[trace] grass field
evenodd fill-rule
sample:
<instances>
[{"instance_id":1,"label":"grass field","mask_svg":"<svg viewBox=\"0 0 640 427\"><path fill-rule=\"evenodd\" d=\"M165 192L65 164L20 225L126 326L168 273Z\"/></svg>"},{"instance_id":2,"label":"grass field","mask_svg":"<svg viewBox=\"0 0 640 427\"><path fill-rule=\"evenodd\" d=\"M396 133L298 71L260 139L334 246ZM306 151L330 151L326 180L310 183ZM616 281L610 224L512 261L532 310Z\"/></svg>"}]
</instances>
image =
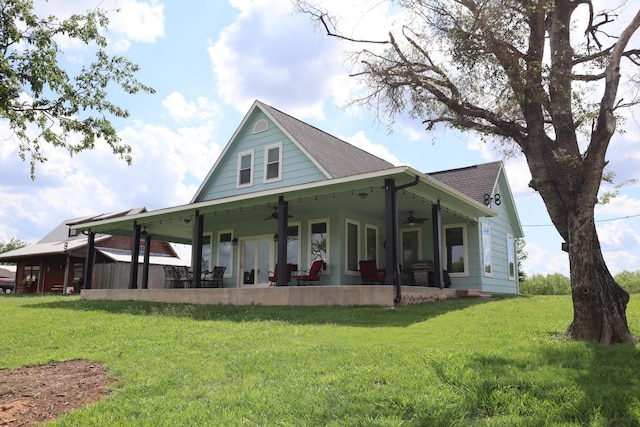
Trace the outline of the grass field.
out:
<instances>
[{"instance_id":1,"label":"grass field","mask_svg":"<svg viewBox=\"0 0 640 427\"><path fill-rule=\"evenodd\" d=\"M118 382L109 398L60 418L53 425L86 426L429 426L640 426L640 354L636 345L606 346L567 341L562 335L571 319L571 301L569 296L546 296L457 300L391 309L371 307L313 307L207 306L128 302L81 301L76 296L0 297L0 369L73 359L87 359L104 362ZM634 294L627 313L631 332L640 336L640 306Z\"/></svg>"}]
</instances>

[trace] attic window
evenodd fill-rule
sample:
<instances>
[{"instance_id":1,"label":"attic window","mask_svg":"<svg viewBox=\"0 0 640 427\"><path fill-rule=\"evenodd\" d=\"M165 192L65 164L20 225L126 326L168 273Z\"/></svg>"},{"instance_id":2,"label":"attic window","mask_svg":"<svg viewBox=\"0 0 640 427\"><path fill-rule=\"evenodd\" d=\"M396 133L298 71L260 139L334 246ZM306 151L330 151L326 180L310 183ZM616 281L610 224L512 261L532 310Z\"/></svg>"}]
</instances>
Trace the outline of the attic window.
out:
<instances>
[{"instance_id":1,"label":"attic window","mask_svg":"<svg viewBox=\"0 0 640 427\"><path fill-rule=\"evenodd\" d=\"M282 171L282 144L273 144L265 147L265 159L264 172L265 170L264 182L277 181L281 179Z\"/></svg>"},{"instance_id":2,"label":"attic window","mask_svg":"<svg viewBox=\"0 0 640 427\"><path fill-rule=\"evenodd\" d=\"M264 119L260 119L254 124L253 131L254 134L266 131L268 130L268 122Z\"/></svg>"},{"instance_id":3,"label":"attic window","mask_svg":"<svg viewBox=\"0 0 640 427\"><path fill-rule=\"evenodd\" d=\"M253 161L254 151L246 151L238 154L238 187L242 187L251 186L253 183Z\"/></svg>"}]
</instances>

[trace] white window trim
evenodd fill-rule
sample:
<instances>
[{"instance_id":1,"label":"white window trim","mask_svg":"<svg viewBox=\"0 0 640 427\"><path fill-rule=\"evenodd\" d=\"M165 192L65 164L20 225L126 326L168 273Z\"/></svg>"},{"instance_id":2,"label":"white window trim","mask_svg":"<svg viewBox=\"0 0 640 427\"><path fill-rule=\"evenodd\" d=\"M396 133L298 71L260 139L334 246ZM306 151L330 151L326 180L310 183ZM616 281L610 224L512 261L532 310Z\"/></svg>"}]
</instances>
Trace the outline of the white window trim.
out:
<instances>
[{"instance_id":1,"label":"white window trim","mask_svg":"<svg viewBox=\"0 0 640 427\"><path fill-rule=\"evenodd\" d=\"M509 280L515 281L517 276L517 272L518 268L517 261L516 242L514 237L510 233L505 236L507 237L506 241L507 249L507 275ZM514 275L511 275L509 267L509 250L513 249ZM511 242L511 246L510 243L508 243Z\"/></svg>"},{"instance_id":2,"label":"white window trim","mask_svg":"<svg viewBox=\"0 0 640 427\"><path fill-rule=\"evenodd\" d=\"M260 119L255 122L255 123L253 127L253 134L255 134L267 131L269 129L268 122L264 119Z\"/></svg>"},{"instance_id":3,"label":"white window trim","mask_svg":"<svg viewBox=\"0 0 640 427\"><path fill-rule=\"evenodd\" d=\"M264 147L264 183L276 182L282 180L282 169L283 149L283 145L280 141L280 143L272 144ZM274 148L278 148L279 155L278 162L278 176L275 178L267 178L268 163L268 154L269 150Z\"/></svg>"},{"instance_id":4,"label":"white window trim","mask_svg":"<svg viewBox=\"0 0 640 427\"><path fill-rule=\"evenodd\" d=\"M233 275L233 253L234 255L233 243L234 235L233 230L221 230L217 232L216 247L216 264L213 266L220 266L220 245L221 243L220 238L222 234L231 234L231 249L229 263L229 268L225 270L223 278L231 278Z\"/></svg>"},{"instance_id":5,"label":"white window trim","mask_svg":"<svg viewBox=\"0 0 640 427\"><path fill-rule=\"evenodd\" d=\"M364 237L365 245L364 243L365 256L367 256L366 251L369 246L367 229L371 229L375 230L375 235L376 233L374 245L375 249L375 258L379 265L379 260L377 259L379 254L379 249L378 245L379 241L379 227L375 225L365 223L364 233Z\"/></svg>"},{"instance_id":6,"label":"white window trim","mask_svg":"<svg viewBox=\"0 0 640 427\"><path fill-rule=\"evenodd\" d=\"M486 223L481 223L480 232L481 236L482 256L482 272L485 277L493 277L493 258L491 236L491 229L490 224ZM488 236L487 234L488 242L489 260L490 272L486 272L485 257L486 256L485 249L484 232L485 226L488 231Z\"/></svg>"},{"instance_id":7,"label":"white window trim","mask_svg":"<svg viewBox=\"0 0 640 427\"><path fill-rule=\"evenodd\" d=\"M357 227L356 244L356 259L357 257L356 263L361 259L360 234L361 225L360 222L346 218L345 221L345 255L344 262L345 267L344 271L346 275L358 275L360 274L358 265L356 265L357 270L349 270L348 260L349 250L349 246L348 231L349 225L354 225Z\"/></svg>"},{"instance_id":8,"label":"white window trim","mask_svg":"<svg viewBox=\"0 0 640 427\"><path fill-rule=\"evenodd\" d=\"M467 224L463 223L459 223L457 224L449 224L443 225L442 240L443 245L442 249L443 255L443 265L446 267L448 263L446 245L446 230L450 228L462 228L463 236L464 258L464 273L447 272L450 277L468 277L469 275L468 243L467 234Z\"/></svg>"},{"instance_id":9,"label":"white window trim","mask_svg":"<svg viewBox=\"0 0 640 427\"><path fill-rule=\"evenodd\" d=\"M307 258L307 262L308 266L301 268L304 270L310 268L312 262L311 258L312 246L312 225L319 223L326 223L326 238L327 242L326 249L326 257L325 261L326 265L326 269L322 274L328 274L331 268L330 259L330 222L329 218L320 218L308 221L308 233Z\"/></svg>"},{"instance_id":10,"label":"white window trim","mask_svg":"<svg viewBox=\"0 0 640 427\"><path fill-rule=\"evenodd\" d=\"M249 150L238 153L237 166L236 188L243 188L253 186L254 171L255 167L254 162L254 150ZM241 164L241 159L248 155L251 157L251 162L250 177L249 182L244 184L240 184Z\"/></svg>"}]
</instances>

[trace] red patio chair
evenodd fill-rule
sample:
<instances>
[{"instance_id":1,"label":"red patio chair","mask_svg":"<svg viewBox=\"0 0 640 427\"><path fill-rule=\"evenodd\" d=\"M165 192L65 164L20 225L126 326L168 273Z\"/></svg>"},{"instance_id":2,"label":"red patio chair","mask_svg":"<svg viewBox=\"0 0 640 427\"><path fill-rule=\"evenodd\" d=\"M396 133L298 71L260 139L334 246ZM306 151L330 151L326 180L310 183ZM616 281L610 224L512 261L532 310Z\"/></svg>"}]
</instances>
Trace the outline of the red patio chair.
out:
<instances>
[{"instance_id":1,"label":"red patio chair","mask_svg":"<svg viewBox=\"0 0 640 427\"><path fill-rule=\"evenodd\" d=\"M273 272L272 273L270 270L268 279L271 283L270 286L277 286L278 274L278 264L276 264ZM287 283L289 283L291 278L292 272L292 265L293 264L289 263L286 265Z\"/></svg>"},{"instance_id":2,"label":"red patio chair","mask_svg":"<svg viewBox=\"0 0 640 427\"><path fill-rule=\"evenodd\" d=\"M303 272L303 274L296 277L298 285L310 284L311 282L320 280L321 273L323 265L323 260L317 260L312 263L311 268L307 271Z\"/></svg>"},{"instance_id":3,"label":"red patio chair","mask_svg":"<svg viewBox=\"0 0 640 427\"><path fill-rule=\"evenodd\" d=\"M359 262L361 279L363 283L385 283L386 279L385 274L386 273L378 271L377 266L376 260L361 260Z\"/></svg>"}]
</instances>

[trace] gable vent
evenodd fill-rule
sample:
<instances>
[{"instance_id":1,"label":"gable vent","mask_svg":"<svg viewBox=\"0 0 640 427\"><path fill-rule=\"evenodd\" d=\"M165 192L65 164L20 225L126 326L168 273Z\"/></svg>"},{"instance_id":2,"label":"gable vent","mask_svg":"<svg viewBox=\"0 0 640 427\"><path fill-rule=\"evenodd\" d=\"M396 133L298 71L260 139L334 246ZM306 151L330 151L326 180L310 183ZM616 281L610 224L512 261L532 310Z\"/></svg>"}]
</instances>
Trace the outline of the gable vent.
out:
<instances>
[{"instance_id":1,"label":"gable vent","mask_svg":"<svg viewBox=\"0 0 640 427\"><path fill-rule=\"evenodd\" d=\"M254 134L266 131L268 130L268 122L264 119L260 119L254 124L253 131Z\"/></svg>"}]
</instances>

